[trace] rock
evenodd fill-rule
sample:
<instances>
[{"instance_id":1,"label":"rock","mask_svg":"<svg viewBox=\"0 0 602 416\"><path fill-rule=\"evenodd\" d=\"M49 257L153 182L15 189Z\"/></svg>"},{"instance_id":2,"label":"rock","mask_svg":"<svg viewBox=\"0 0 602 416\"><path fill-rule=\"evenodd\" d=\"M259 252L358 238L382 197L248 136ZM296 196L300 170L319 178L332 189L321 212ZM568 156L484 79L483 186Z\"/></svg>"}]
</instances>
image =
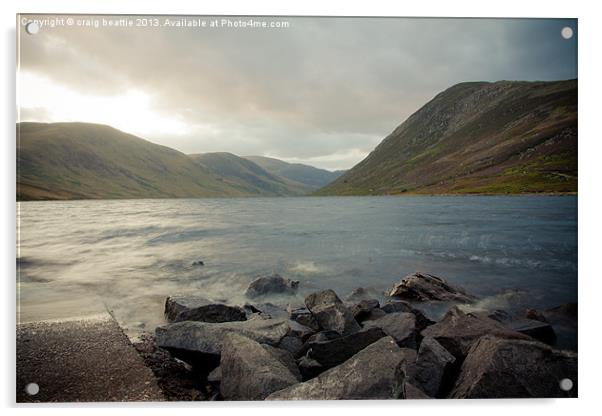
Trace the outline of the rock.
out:
<instances>
[{"instance_id":1,"label":"rock","mask_svg":"<svg viewBox=\"0 0 602 416\"><path fill-rule=\"evenodd\" d=\"M288 351L296 357L303 346L303 341L299 337L287 335L287 336L283 337L278 346L280 348Z\"/></svg>"},{"instance_id":2,"label":"rock","mask_svg":"<svg viewBox=\"0 0 602 416\"><path fill-rule=\"evenodd\" d=\"M371 311L379 307L380 305L378 300L374 299L366 299L368 300L363 300L356 304L351 308L352 313L356 321L361 322L370 316Z\"/></svg>"},{"instance_id":3,"label":"rock","mask_svg":"<svg viewBox=\"0 0 602 416\"><path fill-rule=\"evenodd\" d=\"M467 303L472 303L477 299L473 296L468 294L461 289L451 285L443 279L426 273L416 272L405 277L390 290L389 296L408 300L419 301L449 301Z\"/></svg>"},{"instance_id":4,"label":"rock","mask_svg":"<svg viewBox=\"0 0 602 416\"><path fill-rule=\"evenodd\" d=\"M379 328L369 328L350 335L324 340L318 339L308 340L300 352L306 351L305 355L309 358L315 360L325 369L329 369L342 363L368 346L382 338L385 337L385 333Z\"/></svg>"},{"instance_id":5,"label":"rock","mask_svg":"<svg viewBox=\"0 0 602 416\"><path fill-rule=\"evenodd\" d=\"M266 400L336 400L389 399L394 398L395 370L399 363L406 359L410 350L399 348L393 339L389 337L384 337L370 345L340 365L324 372L313 379L283 389L268 396Z\"/></svg>"},{"instance_id":6,"label":"rock","mask_svg":"<svg viewBox=\"0 0 602 416\"><path fill-rule=\"evenodd\" d=\"M308 309L312 314L321 328L323 329L336 331L343 335L347 335L356 332L360 330L360 326L354 318L351 312L338 297L334 291L330 290L321 290L323 291L312 293L305 298L305 303Z\"/></svg>"},{"instance_id":7,"label":"rock","mask_svg":"<svg viewBox=\"0 0 602 416\"><path fill-rule=\"evenodd\" d=\"M461 360L465 357L473 343L481 337L485 335L494 335L501 338L518 339L530 339L529 337L508 328L499 322L489 318L470 313L466 314L457 307L452 307L447 313L442 320L428 327L420 333L424 338L428 337L432 337L453 355L457 359Z\"/></svg>"},{"instance_id":8,"label":"rock","mask_svg":"<svg viewBox=\"0 0 602 416\"><path fill-rule=\"evenodd\" d=\"M443 397L445 390L449 391L446 387L452 387L450 385L456 361L455 357L447 351L444 347L431 337L428 337L422 340L416 361L408 366L406 384L410 384L427 396L436 397Z\"/></svg>"},{"instance_id":9,"label":"rock","mask_svg":"<svg viewBox=\"0 0 602 416\"><path fill-rule=\"evenodd\" d=\"M358 302L364 300L372 299L376 297L383 295L376 290L369 288L358 287L353 289L351 293L345 298L346 301L351 302Z\"/></svg>"},{"instance_id":10,"label":"rock","mask_svg":"<svg viewBox=\"0 0 602 416\"><path fill-rule=\"evenodd\" d=\"M435 322L426 317L423 312L418 309L412 307L412 305L407 302L403 301L389 301L380 308L386 313L405 312L410 312L414 314L416 318L416 327L418 332L420 332L427 327L435 323Z\"/></svg>"},{"instance_id":11,"label":"rock","mask_svg":"<svg viewBox=\"0 0 602 416\"><path fill-rule=\"evenodd\" d=\"M530 309L532 308L525 310L525 316L527 319L538 320L538 321L548 323L548 321L545 316L542 312L536 309Z\"/></svg>"},{"instance_id":12,"label":"rock","mask_svg":"<svg viewBox=\"0 0 602 416\"><path fill-rule=\"evenodd\" d=\"M222 376L221 367L222 366L219 366L209 373L207 377L207 381L212 384L217 384L221 383Z\"/></svg>"},{"instance_id":13,"label":"rock","mask_svg":"<svg viewBox=\"0 0 602 416\"><path fill-rule=\"evenodd\" d=\"M220 363L222 371L222 378L220 386L221 395L227 400L263 400L271 393L285 388L299 382L301 378L295 376L280 360L275 357L273 352L269 351L257 342L249 338L230 332L225 338Z\"/></svg>"},{"instance_id":14,"label":"rock","mask_svg":"<svg viewBox=\"0 0 602 416\"><path fill-rule=\"evenodd\" d=\"M290 305L288 310L290 319L295 321L302 325L310 328L315 331L320 330L320 327L315 319L309 310L305 307L297 308L292 309Z\"/></svg>"},{"instance_id":15,"label":"rock","mask_svg":"<svg viewBox=\"0 0 602 416\"><path fill-rule=\"evenodd\" d=\"M461 368L460 374L450 395L453 398L534 398L577 397L577 354L571 352L554 350L547 345L534 341L498 338L493 336L485 336L478 340L471 348ZM567 392L560 388L559 382L567 377L575 383L573 389Z\"/></svg>"},{"instance_id":16,"label":"rock","mask_svg":"<svg viewBox=\"0 0 602 416\"><path fill-rule=\"evenodd\" d=\"M204 262L199 260L200 261L194 261L192 262L192 266L203 266L205 265Z\"/></svg>"},{"instance_id":17,"label":"rock","mask_svg":"<svg viewBox=\"0 0 602 416\"><path fill-rule=\"evenodd\" d=\"M302 380L306 381L315 377L326 370L321 366L319 362L310 358L303 356L297 362L298 367L302 376Z\"/></svg>"},{"instance_id":18,"label":"rock","mask_svg":"<svg viewBox=\"0 0 602 416\"><path fill-rule=\"evenodd\" d=\"M364 328L379 328L387 335L391 336L397 342L400 347L413 348L417 348L417 336L415 315L413 313L405 312L397 312L388 314L378 319L364 322Z\"/></svg>"},{"instance_id":19,"label":"rock","mask_svg":"<svg viewBox=\"0 0 602 416\"><path fill-rule=\"evenodd\" d=\"M284 278L277 274L275 274L270 276L258 277L250 283L246 291L245 295L250 298L253 298L269 294L292 294L296 292L299 282Z\"/></svg>"},{"instance_id":20,"label":"rock","mask_svg":"<svg viewBox=\"0 0 602 416\"><path fill-rule=\"evenodd\" d=\"M295 360L294 356L289 352L283 349L278 348L271 346L267 344L261 344L263 348L282 364L294 375L297 380L301 381L301 374Z\"/></svg>"},{"instance_id":21,"label":"rock","mask_svg":"<svg viewBox=\"0 0 602 416\"><path fill-rule=\"evenodd\" d=\"M210 323L190 321L183 321L156 328L156 342L159 347L169 350L175 356L192 365L204 368L210 371L217 366L225 337L232 333L240 334L258 342L273 345L278 345L283 337L287 335L290 329L286 320L256 319L238 322L216 323Z\"/></svg>"},{"instance_id":22,"label":"rock","mask_svg":"<svg viewBox=\"0 0 602 416\"><path fill-rule=\"evenodd\" d=\"M433 399L424 392L410 383L404 383L403 397L399 397L408 400L412 400Z\"/></svg>"},{"instance_id":23,"label":"rock","mask_svg":"<svg viewBox=\"0 0 602 416\"><path fill-rule=\"evenodd\" d=\"M265 319L271 319L269 318L278 319L283 319L288 318L288 312L283 308L268 302L266 303L255 304L253 305L247 303L242 308L247 311L248 314L259 314ZM250 317L247 315L248 319Z\"/></svg>"},{"instance_id":24,"label":"rock","mask_svg":"<svg viewBox=\"0 0 602 416\"><path fill-rule=\"evenodd\" d=\"M189 320L216 323L246 320L246 313L240 308L212 302L204 298L196 296L171 296L166 299L165 306L165 313L166 319L170 322L177 322Z\"/></svg>"},{"instance_id":25,"label":"rock","mask_svg":"<svg viewBox=\"0 0 602 416\"><path fill-rule=\"evenodd\" d=\"M551 345L556 342L556 333L550 324L536 320L521 318L515 318L503 310L495 310L491 312L486 311L482 312L473 312L472 315L485 316L499 322L511 329L535 339Z\"/></svg>"},{"instance_id":26,"label":"rock","mask_svg":"<svg viewBox=\"0 0 602 416\"><path fill-rule=\"evenodd\" d=\"M290 335L298 337L304 341L316 332L311 328L305 326L293 320L288 320L288 322L290 329L289 333Z\"/></svg>"}]
</instances>

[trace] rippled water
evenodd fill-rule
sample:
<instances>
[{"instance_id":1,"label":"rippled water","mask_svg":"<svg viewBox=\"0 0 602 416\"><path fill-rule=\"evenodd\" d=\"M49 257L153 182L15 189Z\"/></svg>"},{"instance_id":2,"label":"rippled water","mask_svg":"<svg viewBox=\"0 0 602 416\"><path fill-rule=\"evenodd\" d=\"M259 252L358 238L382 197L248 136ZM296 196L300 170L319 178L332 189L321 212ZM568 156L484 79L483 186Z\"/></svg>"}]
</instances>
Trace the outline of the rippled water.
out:
<instances>
[{"instance_id":1,"label":"rippled water","mask_svg":"<svg viewBox=\"0 0 602 416\"><path fill-rule=\"evenodd\" d=\"M227 302L243 303L246 286L255 276L274 272L301 281L298 297L266 299L278 303L300 303L306 293L319 288L333 288L342 298L358 285L383 291L406 274L419 270L441 276L483 297L483 306L513 308L553 306L577 299L577 198L545 196L498 197L467 196L463 197L373 197L132 200L45 202L19 202L20 235L18 287L20 321L56 318L94 312L98 304L105 304L129 331L151 330L163 322L162 311L165 296L177 293L192 293ZM205 266L192 266L196 260L204 260Z\"/></svg>"}]
</instances>

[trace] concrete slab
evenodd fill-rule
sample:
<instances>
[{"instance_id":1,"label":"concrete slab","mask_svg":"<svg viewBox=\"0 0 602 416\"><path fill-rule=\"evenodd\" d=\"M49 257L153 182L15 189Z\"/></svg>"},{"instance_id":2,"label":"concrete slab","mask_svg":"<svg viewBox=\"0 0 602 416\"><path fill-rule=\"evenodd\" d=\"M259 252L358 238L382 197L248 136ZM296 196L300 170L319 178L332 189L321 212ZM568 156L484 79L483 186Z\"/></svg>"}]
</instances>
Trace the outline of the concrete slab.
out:
<instances>
[{"instance_id":1,"label":"concrete slab","mask_svg":"<svg viewBox=\"0 0 602 416\"><path fill-rule=\"evenodd\" d=\"M39 402L88 402L121 401L161 401L165 399L152 372L145 364L115 320L108 313L84 319L23 323L17 326L17 393L16 398L18 403ZM30 383L36 383L39 387L39 392L35 395L31 395L26 392L26 386Z\"/></svg>"}]
</instances>

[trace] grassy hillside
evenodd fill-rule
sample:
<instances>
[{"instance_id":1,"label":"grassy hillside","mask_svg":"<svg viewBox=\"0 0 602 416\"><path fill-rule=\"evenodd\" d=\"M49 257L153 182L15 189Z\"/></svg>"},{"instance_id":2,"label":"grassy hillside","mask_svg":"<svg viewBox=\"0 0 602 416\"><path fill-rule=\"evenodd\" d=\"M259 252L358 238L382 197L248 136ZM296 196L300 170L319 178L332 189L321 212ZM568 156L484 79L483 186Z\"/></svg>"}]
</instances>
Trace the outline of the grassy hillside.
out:
<instances>
[{"instance_id":1,"label":"grassy hillside","mask_svg":"<svg viewBox=\"0 0 602 416\"><path fill-rule=\"evenodd\" d=\"M280 196L303 195L308 194L313 189L298 182L294 182L268 172L252 161L235 155L230 153L219 152L217 153L211 153L190 155L190 157L212 172L224 178L234 187L242 192L265 196Z\"/></svg>"},{"instance_id":2,"label":"grassy hillside","mask_svg":"<svg viewBox=\"0 0 602 416\"><path fill-rule=\"evenodd\" d=\"M197 163L186 155L167 147L158 145L107 126L84 123L19 123L17 127L17 200L41 199L128 198L198 197L227 196L241 196L250 195L234 183L230 183Z\"/></svg>"},{"instance_id":3,"label":"grassy hillside","mask_svg":"<svg viewBox=\"0 0 602 416\"><path fill-rule=\"evenodd\" d=\"M288 163L277 159L261 156L246 156L245 158L257 164L267 171L273 174L295 182L303 184L313 189L317 189L331 182L343 174L343 171L336 171L334 172L302 164Z\"/></svg>"},{"instance_id":4,"label":"grassy hillside","mask_svg":"<svg viewBox=\"0 0 602 416\"><path fill-rule=\"evenodd\" d=\"M378 145L370 155L340 178L318 191L317 195L372 195L415 193L498 193L577 192L577 80L553 82L475 82L458 84L441 93L411 116Z\"/></svg>"}]
</instances>

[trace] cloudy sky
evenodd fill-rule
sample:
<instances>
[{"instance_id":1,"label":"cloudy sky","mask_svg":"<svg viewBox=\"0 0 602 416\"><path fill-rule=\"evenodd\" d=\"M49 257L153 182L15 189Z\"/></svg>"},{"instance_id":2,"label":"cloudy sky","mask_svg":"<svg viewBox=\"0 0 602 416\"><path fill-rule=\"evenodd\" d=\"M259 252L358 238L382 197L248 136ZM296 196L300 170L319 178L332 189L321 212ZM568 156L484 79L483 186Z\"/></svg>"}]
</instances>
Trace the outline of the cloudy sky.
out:
<instances>
[{"instance_id":1,"label":"cloudy sky","mask_svg":"<svg viewBox=\"0 0 602 416\"><path fill-rule=\"evenodd\" d=\"M348 169L361 160L391 131L436 94L454 84L465 81L530 80L555 80L577 78L576 20L409 19L385 18L254 18L259 22L288 22L288 28L239 28L223 26L187 28L168 26L164 17L149 23L152 27L102 27L102 17L73 16L68 27L65 16L28 16L22 19L19 31L20 67L18 77L18 99L21 121L81 121L103 123L187 153L226 151L241 155L264 155L331 169ZM26 19L41 20L41 30L35 35L25 34ZM569 25L575 32L571 40L561 37L561 29ZM216 18L202 17L208 24ZM78 26L90 22L92 27Z\"/></svg>"}]
</instances>

